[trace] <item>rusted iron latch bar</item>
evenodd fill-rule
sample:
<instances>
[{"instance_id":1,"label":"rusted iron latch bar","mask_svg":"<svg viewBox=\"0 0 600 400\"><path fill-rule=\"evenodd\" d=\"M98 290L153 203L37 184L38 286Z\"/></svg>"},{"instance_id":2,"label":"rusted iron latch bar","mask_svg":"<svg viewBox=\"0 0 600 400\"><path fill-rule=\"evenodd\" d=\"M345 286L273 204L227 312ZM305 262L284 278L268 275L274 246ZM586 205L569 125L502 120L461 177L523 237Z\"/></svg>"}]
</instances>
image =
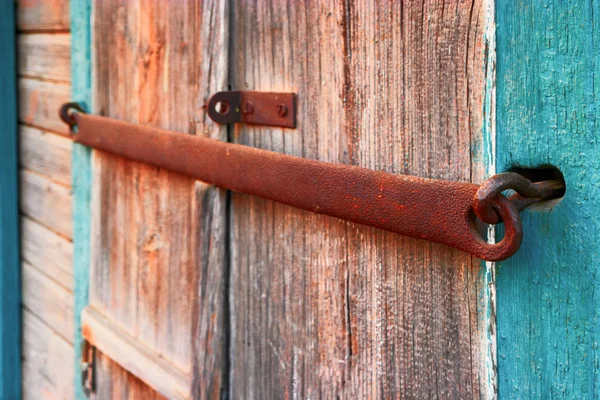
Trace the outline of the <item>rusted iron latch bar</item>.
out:
<instances>
[{"instance_id":1,"label":"rusted iron latch bar","mask_svg":"<svg viewBox=\"0 0 600 400\"><path fill-rule=\"evenodd\" d=\"M398 175L352 166L316 161L190 135L127 123L109 118L84 114L77 104L70 103L63 106L60 112L61 118L72 127L74 141L101 150L191 176L202 181L222 188L254 195L313 212L331 216L405 235L448 245L486 260L501 260L509 257L518 250L522 239L522 227L519 211L534 202L558 196L562 188L554 182L533 183L516 173L499 174L489 179L481 185L420 178L412 176ZM476 225L477 218L487 223L504 222L505 236L499 243L489 245L480 234ZM518 193L508 199L501 192L511 188Z\"/></svg>"}]
</instances>

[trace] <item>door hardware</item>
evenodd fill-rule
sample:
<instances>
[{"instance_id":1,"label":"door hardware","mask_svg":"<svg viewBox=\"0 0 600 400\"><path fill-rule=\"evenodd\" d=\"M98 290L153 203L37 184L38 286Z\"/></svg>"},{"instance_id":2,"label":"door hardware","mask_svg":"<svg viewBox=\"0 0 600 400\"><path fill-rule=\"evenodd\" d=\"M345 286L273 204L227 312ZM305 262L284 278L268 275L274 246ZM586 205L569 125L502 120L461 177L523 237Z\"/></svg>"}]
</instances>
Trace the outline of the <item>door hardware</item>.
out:
<instances>
[{"instance_id":1,"label":"door hardware","mask_svg":"<svg viewBox=\"0 0 600 400\"><path fill-rule=\"evenodd\" d=\"M73 141L134 160L188 175L207 183L226 189L257 196L316 213L323 214L413 237L445 244L486 260L500 260L508 258L518 250L522 239L522 226L519 212L533 203L560 196L565 187L558 180L533 183L517 173L504 173L493 176L481 185L430 179L394 174L353 166L311 160L177 132L132 124L109 118L86 114L76 103L66 103L60 110L61 119L71 127ZM477 218L487 223L504 222L505 236L499 243L488 244L477 228ZM517 193L507 199L501 192L513 188Z\"/></svg>"},{"instance_id":2,"label":"door hardware","mask_svg":"<svg viewBox=\"0 0 600 400\"><path fill-rule=\"evenodd\" d=\"M215 94L211 97L208 103L207 110L209 117L214 121L221 124L242 123L291 128L296 128L296 95L293 93L278 93L251 91L223 91Z\"/></svg>"},{"instance_id":3,"label":"door hardware","mask_svg":"<svg viewBox=\"0 0 600 400\"><path fill-rule=\"evenodd\" d=\"M95 389L95 375L96 351L95 347L91 345L88 341L84 340L81 345L81 350L82 358L80 370L81 378L81 384L82 390L86 396L90 396L90 395Z\"/></svg>"}]
</instances>

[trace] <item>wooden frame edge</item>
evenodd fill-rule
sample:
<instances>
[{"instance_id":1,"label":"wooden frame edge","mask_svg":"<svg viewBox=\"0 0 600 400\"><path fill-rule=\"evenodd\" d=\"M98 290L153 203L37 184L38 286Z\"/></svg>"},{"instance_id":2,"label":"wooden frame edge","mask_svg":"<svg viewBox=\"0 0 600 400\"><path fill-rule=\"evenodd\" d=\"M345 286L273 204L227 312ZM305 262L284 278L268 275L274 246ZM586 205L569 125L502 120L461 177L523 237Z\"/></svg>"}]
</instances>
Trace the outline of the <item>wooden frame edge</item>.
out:
<instances>
[{"instance_id":1,"label":"wooden frame edge","mask_svg":"<svg viewBox=\"0 0 600 400\"><path fill-rule=\"evenodd\" d=\"M3 61L0 65L0 137L2 141L0 148L0 295L1 299L0 306L0 399L17 399L21 397L21 303L19 217L19 185L17 93L16 36L15 3L11 1L0 2L0 52L3 56Z\"/></svg>"}]
</instances>

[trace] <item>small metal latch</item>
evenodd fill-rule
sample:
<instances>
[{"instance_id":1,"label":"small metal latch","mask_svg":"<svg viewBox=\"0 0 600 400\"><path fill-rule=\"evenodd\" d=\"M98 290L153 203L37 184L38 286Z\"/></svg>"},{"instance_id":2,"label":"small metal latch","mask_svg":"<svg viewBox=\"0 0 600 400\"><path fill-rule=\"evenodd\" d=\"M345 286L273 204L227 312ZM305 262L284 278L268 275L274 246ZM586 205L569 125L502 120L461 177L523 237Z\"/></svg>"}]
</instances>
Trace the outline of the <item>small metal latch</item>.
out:
<instances>
[{"instance_id":1,"label":"small metal latch","mask_svg":"<svg viewBox=\"0 0 600 400\"><path fill-rule=\"evenodd\" d=\"M81 377L81 381L82 389L85 395L88 396L95 390L95 348L88 341L84 340L82 343L82 354L81 371L80 369Z\"/></svg>"},{"instance_id":2,"label":"small metal latch","mask_svg":"<svg viewBox=\"0 0 600 400\"><path fill-rule=\"evenodd\" d=\"M241 123L292 128L296 127L296 93L280 93L249 91L225 91L218 92L211 97L208 103L208 115L214 121L221 124Z\"/></svg>"}]
</instances>

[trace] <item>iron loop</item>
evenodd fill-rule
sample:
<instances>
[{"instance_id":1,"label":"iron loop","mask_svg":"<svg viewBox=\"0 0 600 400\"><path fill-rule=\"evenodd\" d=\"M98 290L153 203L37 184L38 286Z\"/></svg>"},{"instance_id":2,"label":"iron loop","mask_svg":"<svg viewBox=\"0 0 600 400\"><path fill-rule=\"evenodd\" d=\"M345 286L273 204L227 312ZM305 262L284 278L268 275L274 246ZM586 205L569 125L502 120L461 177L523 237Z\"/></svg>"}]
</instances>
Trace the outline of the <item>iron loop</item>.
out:
<instances>
[{"instance_id":1,"label":"iron loop","mask_svg":"<svg viewBox=\"0 0 600 400\"><path fill-rule=\"evenodd\" d=\"M518 212L534 203L557 195L560 188L556 183L556 181L532 182L520 174L513 172L505 172L493 176L486 180L479 188L474 197L473 204L473 209L478 218L482 221L489 224L495 224L501 221L500 215L494 206L502 194L503 191L511 189L518 193L509 198L510 201L516 204Z\"/></svg>"},{"instance_id":2,"label":"iron loop","mask_svg":"<svg viewBox=\"0 0 600 400\"><path fill-rule=\"evenodd\" d=\"M67 102L62 105L59 110L59 115L62 121L66 123L71 129L76 125L75 112L85 113L85 111L79 103L75 102Z\"/></svg>"},{"instance_id":3,"label":"iron loop","mask_svg":"<svg viewBox=\"0 0 600 400\"><path fill-rule=\"evenodd\" d=\"M500 261L508 258L518 251L522 242L523 233L522 222L519 211L516 204L511 201L504 196L500 194L495 200L492 205L492 209L497 212L504 224L505 230L504 236L501 241L495 244L483 243L486 250L486 255L485 259L491 261ZM485 242L478 233L474 233L481 242Z\"/></svg>"}]
</instances>

